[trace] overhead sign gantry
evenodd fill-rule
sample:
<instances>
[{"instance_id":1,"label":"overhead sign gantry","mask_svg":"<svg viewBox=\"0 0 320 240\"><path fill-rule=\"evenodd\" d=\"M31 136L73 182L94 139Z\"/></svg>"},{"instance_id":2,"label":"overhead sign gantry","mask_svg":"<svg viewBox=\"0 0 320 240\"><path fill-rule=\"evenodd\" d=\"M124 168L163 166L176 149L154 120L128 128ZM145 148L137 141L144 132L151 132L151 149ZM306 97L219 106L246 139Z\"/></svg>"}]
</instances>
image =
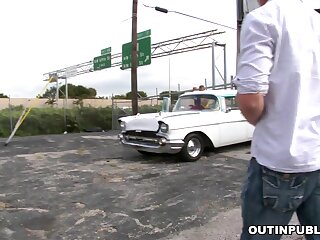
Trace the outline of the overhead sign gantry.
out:
<instances>
[{"instance_id":1,"label":"overhead sign gantry","mask_svg":"<svg viewBox=\"0 0 320 240\"><path fill-rule=\"evenodd\" d=\"M225 44L221 44L212 37L225 33L223 31L219 31L216 29L211 30L195 34L185 36L152 44L150 48L151 54L150 53L151 58L156 58L163 57L171 55L176 54L209 48L211 48L213 41L217 47L224 47ZM93 60L49 72L43 74L44 80L48 80L53 74L59 78L68 78L77 76L82 74L89 73L94 71L94 60ZM122 67L123 63L123 53L118 53L112 54L110 49L111 67L115 67L119 66ZM145 49L143 52L147 52Z\"/></svg>"}]
</instances>

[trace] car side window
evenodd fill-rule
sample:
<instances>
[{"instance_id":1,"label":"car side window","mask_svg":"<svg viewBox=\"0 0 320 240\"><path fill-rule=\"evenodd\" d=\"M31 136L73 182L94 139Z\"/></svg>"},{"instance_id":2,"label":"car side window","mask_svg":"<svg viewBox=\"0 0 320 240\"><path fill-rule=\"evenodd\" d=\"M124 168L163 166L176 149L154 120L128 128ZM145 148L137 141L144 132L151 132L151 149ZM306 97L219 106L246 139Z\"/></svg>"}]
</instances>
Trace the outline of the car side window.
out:
<instances>
[{"instance_id":1,"label":"car side window","mask_svg":"<svg viewBox=\"0 0 320 240\"><path fill-rule=\"evenodd\" d=\"M227 109L228 108L235 109L239 109L239 107L236 101L236 97L234 96L230 97L225 97L225 101Z\"/></svg>"}]
</instances>

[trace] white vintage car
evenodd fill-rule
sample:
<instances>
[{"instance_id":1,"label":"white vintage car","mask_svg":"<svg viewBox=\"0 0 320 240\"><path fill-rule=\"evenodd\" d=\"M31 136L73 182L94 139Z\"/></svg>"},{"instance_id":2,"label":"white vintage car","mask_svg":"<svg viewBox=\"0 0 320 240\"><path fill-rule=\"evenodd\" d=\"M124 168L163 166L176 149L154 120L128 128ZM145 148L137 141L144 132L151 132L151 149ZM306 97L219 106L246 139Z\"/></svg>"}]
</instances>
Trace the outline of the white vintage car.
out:
<instances>
[{"instance_id":1,"label":"white vintage car","mask_svg":"<svg viewBox=\"0 0 320 240\"><path fill-rule=\"evenodd\" d=\"M236 94L236 90L225 89L227 90L211 90L187 92L180 96L171 112L165 112L141 114L119 118L119 122L121 129L119 136L121 144L134 148L143 154L154 153L163 153L180 154L184 160L195 161L201 157L205 148L213 148L249 141L252 139L254 127L246 121L237 106L235 100Z\"/></svg>"}]
</instances>

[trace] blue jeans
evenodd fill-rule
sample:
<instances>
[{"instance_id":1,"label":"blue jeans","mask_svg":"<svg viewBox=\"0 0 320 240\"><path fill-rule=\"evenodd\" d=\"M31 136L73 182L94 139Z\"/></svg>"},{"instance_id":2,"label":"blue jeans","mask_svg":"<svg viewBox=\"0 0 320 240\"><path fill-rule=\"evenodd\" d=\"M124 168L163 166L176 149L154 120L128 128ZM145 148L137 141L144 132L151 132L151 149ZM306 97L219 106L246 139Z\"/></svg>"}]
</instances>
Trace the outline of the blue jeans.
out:
<instances>
[{"instance_id":1,"label":"blue jeans","mask_svg":"<svg viewBox=\"0 0 320 240\"><path fill-rule=\"evenodd\" d=\"M320 171L317 171L308 173L286 174L273 171L258 164L255 158L251 158L248 170L248 176L243 188L241 196L242 200L242 212L243 226L241 240L279 240L282 235L249 235L248 230L251 225L287 225L290 221L295 211L301 225L308 225L317 226L320 231ZM315 235L306 235L306 240L320 240L320 234Z\"/></svg>"}]
</instances>

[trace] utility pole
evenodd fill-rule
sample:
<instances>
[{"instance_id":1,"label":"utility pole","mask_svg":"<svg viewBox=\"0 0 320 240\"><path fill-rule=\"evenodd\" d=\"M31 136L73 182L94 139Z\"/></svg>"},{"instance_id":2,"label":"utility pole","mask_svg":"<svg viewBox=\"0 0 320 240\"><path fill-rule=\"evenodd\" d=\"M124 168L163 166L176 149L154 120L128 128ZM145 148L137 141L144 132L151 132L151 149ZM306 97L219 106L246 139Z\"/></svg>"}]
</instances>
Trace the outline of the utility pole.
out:
<instances>
[{"instance_id":1,"label":"utility pole","mask_svg":"<svg viewBox=\"0 0 320 240\"><path fill-rule=\"evenodd\" d=\"M240 37L241 27L244 16L244 11L243 0L237 0L237 56L238 56L240 49Z\"/></svg>"},{"instance_id":2,"label":"utility pole","mask_svg":"<svg viewBox=\"0 0 320 240\"><path fill-rule=\"evenodd\" d=\"M132 15L132 40L131 61L131 82L132 102L132 110L134 116L138 113L138 109L137 80L137 10L138 0L133 0Z\"/></svg>"},{"instance_id":3,"label":"utility pole","mask_svg":"<svg viewBox=\"0 0 320 240\"><path fill-rule=\"evenodd\" d=\"M240 38L241 28L243 20L244 19L246 14L259 7L260 5L257 0L237 0L237 37L238 41L237 44L238 52L239 54L240 46Z\"/></svg>"}]
</instances>

